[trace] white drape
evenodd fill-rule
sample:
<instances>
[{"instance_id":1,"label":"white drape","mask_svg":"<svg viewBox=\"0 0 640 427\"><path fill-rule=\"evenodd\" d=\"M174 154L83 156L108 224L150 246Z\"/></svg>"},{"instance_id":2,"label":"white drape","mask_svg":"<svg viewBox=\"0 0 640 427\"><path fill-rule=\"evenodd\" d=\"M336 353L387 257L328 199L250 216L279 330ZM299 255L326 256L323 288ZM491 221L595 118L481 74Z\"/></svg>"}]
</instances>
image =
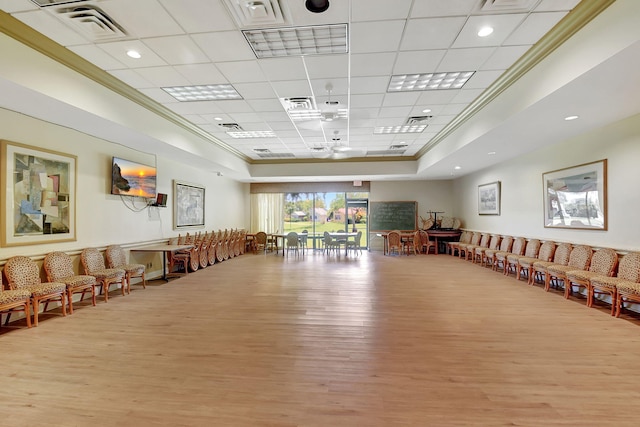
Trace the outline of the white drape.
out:
<instances>
[{"instance_id":1,"label":"white drape","mask_svg":"<svg viewBox=\"0 0 640 427\"><path fill-rule=\"evenodd\" d=\"M284 227L284 193L255 193L250 196L251 220L251 232L263 231L267 233L279 233L283 231Z\"/></svg>"}]
</instances>

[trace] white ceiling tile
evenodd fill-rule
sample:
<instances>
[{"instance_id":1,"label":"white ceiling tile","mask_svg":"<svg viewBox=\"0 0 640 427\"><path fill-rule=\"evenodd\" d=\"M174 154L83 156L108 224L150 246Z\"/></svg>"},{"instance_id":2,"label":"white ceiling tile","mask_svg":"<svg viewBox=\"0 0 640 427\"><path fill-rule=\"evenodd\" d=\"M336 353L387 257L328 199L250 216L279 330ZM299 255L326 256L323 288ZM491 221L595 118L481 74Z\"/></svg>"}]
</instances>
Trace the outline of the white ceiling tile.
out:
<instances>
[{"instance_id":1,"label":"white ceiling tile","mask_svg":"<svg viewBox=\"0 0 640 427\"><path fill-rule=\"evenodd\" d=\"M296 80L294 81L273 82L272 86L278 97L282 98L287 97L299 97L312 96L312 91L308 81L306 80Z\"/></svg>"},{"instance_id":2,"label":"white ceiling tile","mask_svg":"<svg viewBox=\"0 0 640 427\"><path fill-rule=\"evenodd\" d=\"M255 60L256 57L248 43L242 34L236 31L221 31L219 32L192 34L191 36L194 41L207 55L212 61L217 62L249 60Z\"/></svg>"},{"instance_id":3,"label":"white ceiling tile","mask_svg":"<svg viewBox=\"0 0 640 427\"><path fill-rule=\"evenodd\" d=\"M523 45L525 46L506 46L497 48L489 58L479 69L484 70L506 70L522 56L531 46Z\"/></svg>"},{"instance_id":4,"label":"white ceiling tile","mask_svg":"<svg viewBox=\"0 0 640 427\"><path fill-rule=\"evenodd\" d=\"M477 71L467 82L464 87L466 89L476 89L480 88L482 89L486 88L494 82L504 71Z\"/></svg>"},{"instance_id":5,"label":"white ceiling tile","mask_svg":"<svg viewBox=\"0 0 640 427\"><path fill-rule=\"evenodd\" d=\"M405 19L409 16L409 12L411 8L412 0L351 0L352 22L369 21L377 21L393 19Z\"/></svg>"},{"instance_id":6,"label":"white ceiling tile","mask_svg":"<svg viewBox=\"0 0 640 427\"><path fill-rule=\"evenodd\" d=\"M183 34L184 31L164 8L155 0L137 0L134 2L130 1L126 2L110 1L101 2L100 7L125 29L129 35L139 38L155 37L171 35Z\"/></svg>"},{"instance_id":7,"label":"white ceiling tile","mask_svg":"<svg viewBox=\"0 0 640 427\"><path fill-rule=\"evenodd\" d=\"M399 93L386 93L383 103L383 107L408 106L412 106L416 103L420 96L420 92L401 92Z\"/></svg>"},{"instance_id":8,"label":"white ceiling tile","mask_svg":"<svg viewBox=\"0 0 640 427\"><path fill-rule=\"evenodd\" d=\"M117 60L111 55L102 50L98 49L93 45L84 45L69 46L68 49L87 60L103 70L107 70L122 69L126 66L121 62Z\"/></svg>"},{"instance_id":9,"label":"white ceiling tile","mask_svg":"<svg viewBox=\"0 0 640 427\"><path fill-rule=\"evenodd\" d=\"M44 10L33 10L35 11L15 14L15 17L27 25L33 28L41 33L46 35L57 43L63 46L86 44L89 40L63 23L60 19L48 13Z\"/></svg>"},{"instance_id":10,"label":"white ceiling tile","mask_svg":"<svg viewBox=\"0 0 640 427\"><path fill-rule=\"evenodd\" d=\"M409 117L411 110L411 106L405 106L401 107L387 107L381 110L379 117L386 118L396 118L403 119Z\"/></svg>"},{"instance_id":11,"label":"white ceiling tile","mask_svg":"<svg viewBox=\"0 0 640 427\"><path fill-rule=\"evenodd\" d=\"M343 103L346 103L346 96L348 93L348 78L339 78L341 79L332 78L313 80L311 81L312 85L312 89L317 101L320 102L324 102L329 94L330 89L333 100L341 99Z\"/></svg>"},{"instance_id":12,"label":"white ceiling tile","mask_svg":"<svg viewBox=\"0 0 640 427\"><path fill-rule=\"evenodd\" d=\"M181 27L188 33L199 33L213 31L235 30L235 25L228 11L222 1L200 0L159 0L162 4L171 14Z\"/></svg>"},{"instance_id":13,"label":"white ceiling tile","mask_svg":"<svg viewBox=\"0 0 640 427\"><path fill-rule=\"evenodd\" d=\"M303 60L303 57L282 57L278 58L258 59L258 63L262 69L265 75L267 80L272 81L295 80L306 79L307 76Z\"/></svg>"},{"instance_id":14,"label":"white ceiling tile","mask_svg":"<svg viewBox=\"0 0 640 427\"><path fill-rule=\"evenodd\" d=\"M393 74L409 74L434 72L447 51L445 50L426 50L422 51L404 51L398 53L396 63L393 69Z\"/></svg>"},{"instance_id":15,"label":"white ceiling tile","mask_svg":"<svg viewBox=\"0 0 640 427\"><path fill-rule=\"evenodd\" d=\"M167 63L140 40L129 40L125 41L118 41L106 43L101 43L97 45L98 47L118 61L131 68L139 68L168 65ZM135 50L141 54L141 58L135 59L128 56L127 53L130 50Z\"/></svg>"},{"instance_id":16,"label":"white ceiling tile","mask_svg":"<svg viewBox=\"0 0 640 427\"><path fill-rule=\"evenodd\" d=\"M232 115L235 113L253 112L252 108L246 101L242 100L223 100L219 101L208 101L208 103L216 104L216 107L229 114Z\"/></svg>"},{"instance_id":17,"label":"white ceiling tile","mask_svg":"<svg viewBox=\"0 0 640 427\"><path fill-rule=\"evenodd\" d=\"M260 116L253 112L242 113L238 112L231 115L233 121L239 123L243 128L250 123L255 127L262 128L266 128L267 126L263 120L261 120Z\"/></svg>"},{"instance_id":18,"label":"white ceiling tile","mask_svg":"<svg viewBox=\"0 0 640 427\"><path fill-rule=\"evenodd\" d=\"M542 0L538 6L535 9L536 12L545 11L567 11L571 10L580 3L581 0Z\"/></svg>"},{"instance_id":19,"label":"white ceiling tile","mask_svg":"<svg viewBox=\"0 0 640 427\"><path fill-rule=\"evenodd\" d=\"M351 72L353 76L388 76L392 71L397 54L394 51L389 53L354 54L350 54L351 62Z\"/></svg>"},{"instance_id":20,"label":"white ceiling tile","mask_svg":"<svg viewBox=\"0 0 640 427\"><path fill-rule=\"evenodd\" d=\"M456 115L463 111L467 106L469 104L457 104L451 103L446 106L443 110L443 114L446 115Z\"/></svg>"},{"instance_id":21,"label":"white ceiling tile","mask_svg":"<svg viewBox=\"0 0 640 427\"><path fill-rule=\"evenodd\" d=\"M236 83L251 82L263 82L266 80L265 76L256 60L252 61L225 62L216 65L223 74L232 84Z\"/></svg>"},{"instance_id":22,"label":"white ceiling tile","mask_svg":"<svg viewBox=\"0 0 640 427\"><path fill-rule=\"evenodd\" d=\"M352 95L350 101L351 103L350 108L366 108L381 107L384 99L384 94L367 94L363 95Z\"/></svg>"},{"instance_id":23,"label":"white ceiling tile","mask_svg":"<svg viewBox=\"0 0 640 427\"><path fill-rule=\"evenodd\" d=\"M381 93L386 92L389 82L389 77L385 76L381 76L379 77L352 77L350 83L351 90L351 94L362 94Z\"/></svg>"},{"instance_id":24,"label":"white ceiling tile","mask_svg":"<svg viewBox=\"0 0 640 427\"><path fill-rule=\"evenodd\" d=\"M423 105L430 108L434 105L447 104L458 94L459 90L433 90L429 91L422 91L417 104Z\"/></svg>"},{"instance_id":25,"label":"white ceiling tile","mask_svg":"<svg viewBox=\"0 0 640 427\"><path fill-rule=\"evenodd\" d=\"M530 45L534 44L567 14L564 12L549 12L547 13L536 13L529 15L523 24L519 27L509 36L505 42L506 45Z\"/></svg>"},{"instance_id":26,"label":"white ceiling tile","mask_svg":"<svg viewBox=\"0 0 640 427\"><path fill-rule=\"evenodd\" d=\"M153 86L152 83L145 79L139 74L135 70L126 69L124 70L113 70L109 71L110 74L132 87L137 89L144 88L150 88Z\"/></svg>"},{"instance_id":27,"label":"white ceiling tile","mask_svg":"<svg viewBox=\"0 0 640 427\"><path fill-rule=\"evenodd\" d=\"M157 102L164 104L165 103L172 103L176 102L176 99L163 90L155 87L151 88L146 88L139 89L140 92L153 99Z\"/></svg>"},{"instance_id":28,"label":"white ceiling tile","mask_svg":"<svg viewBox=\"0 0 640 427\"><path fill-rule=\"evenodd\" d=\"M175 65L173 68L182 75L193 85L204 84L219 84L228 83L228 81L215 65L211 64L187 64L183 65Z\"/></svg>"},{"instance_id":29,"label":"white ceiling tile","mask_svg":"<svg viewBox=\"0 0 640 427\"><path fill-rule=\"evenodd\" d=\"M247 100L247 103L252 107L254 111L258 112L275 111L279 111L283 108L281 104L278 100L274 99L264 99L260 100Z\"/></svg>"},{"instance_id":30,"label":"white ceiling tile","mask_svg":"<svg viewBox=\"0 0 640 427\"><path fill-rule=\"evenodd\" d=\"M166 62L171 65L175 65L199 63L209 62L209 59L189 37L185 35L176 36L152 38L145 39L144 43Z\"/></svg>"},{"instance_id":31,"label":"white ceiling tile","mask_svg":"<svg viewBox=\"0 0 640 427\"><path fill-rule=\"evenodd\" d=\"M441 72L474 71L480 68L497 49L494 47L484 47L480 48L474 48L452 49L448 50L436 71Z\"/></svg>"},{"instance_id":32,"label":"white ceiling tile","mask_svg":"<svg viewBox=\"0 0 640 427\"><path fill-rule=\"evenodd\" d=\"M452 46L454 48L467 48L472 47L495 46L501 45L504 41L514 30L517 26L521 24L527 15L525 14L507 14L503 15L489 15L473 16L468 19ZM480 29L488 26L494 29L493 33L485 37L479 37L477 34Z\"/></svg>"},{"instance_id":33,"label":"white ceiling tile","mask_svg":"<svg viewBox=\"0 0 640 427\"><path fill-rule=\"evenodd\" d=\"M282 132L294 132L295 135L297 135L297 131L295 131L295 127L291 121L282 122L274 121L269 121L270 126L273 130L278 132L278 136L282 138ZM262 113L260 116L262 117Z\"/></svg>"},{"instance_id":34,"label":"white ceiling tile","mask_svg":"<svg viewBox=\"0 0 640 427\"><path fill-rule=\"evenodd\" d=\"M349 56L345 54L341 54L339 55L318 55L305 57L305 63L306 63L309 76L312 79L341 78L345 78L348 76L349 64Z\"/></svg>"},{"instance_id":35,"label":"white ceiling tile","mask_svg":"<svg viewBox=\"0 0 640 427\"><path fill-rule=\"evenodd\" d=\"M0 0L0 9L8 13L12 14L16 12L29 11L38 9L38 6L30 0Z\"/></svg>"},{"instance_id":36,"label":"white ceiling tile","mask_svg":"<svg viewBox=\"0 0 640 427\"><path fill-rule=\"evenodd\" d=\"M430 18L412 19L408 21L405 32L402 38L402 42L400 46L400 50L406 51L428 49L444 49L449 48L462 28L466 20L464 17L451 17L447 18Z\"/></svg>"},{"instance_id":37,"label":"white ceiling tile","mask_svg":"<svg viewBox=\"0 0 640 427\"><path fill-rule=\"evenodd\" d=\"M353 23L350 27L350 52L354 54L362 53L381 52L394 52L398 50L405 25L405 21L398 20L392 21L382 21Z\"/></svg>"},{"instance_id":38,"label":"white ceiling tile","mask_svg":"<svg viewBox=\"0 0 640 427\"><path fill-rule=\"evenodd\" d=\"M159 87L178 86L189 85L190 83L184 76L179 73L172 67L167 66L165 67L159 67L141 68L136 70L144 79Z\"/></svg>"},{"instance_id":39,"label":"white ceiling tile","mask_svg":"<svg viewBox=\"0 0 640 427\"><path fill-rule=\"evenodd\" d=\"M454 97L452 98L451 103L469 103L476 99L483 91L483 89L463 89L457 92L459 93Z\"/></svg>"},{"instance_id":40,"label":"white ceiling tile","mask_svg":"<svg viewBox=\"0 0 640 427\"><path fill-rule=\"evenodd\" d=\"M263 83L236 83L234 86L237 92L246 100L256 100L261 99L266 100L273 99L276 95L272 87L269 83ZM278 102L277 99L273 101Z\"/></svg>"},{"instance_id":41,"label":"white ceiling tile","mask_svg":"<svg viewBox=\"0 0 640 427\"><path fill-rule=\"evenodd\" d=\"M217 115L224 112L216 103L211 101L203 102L195 101L197 102L177 102L169 104L164 104L166 107L179 114L195 114L200 115L213 114Z\"/></svg>"}]
</instances>

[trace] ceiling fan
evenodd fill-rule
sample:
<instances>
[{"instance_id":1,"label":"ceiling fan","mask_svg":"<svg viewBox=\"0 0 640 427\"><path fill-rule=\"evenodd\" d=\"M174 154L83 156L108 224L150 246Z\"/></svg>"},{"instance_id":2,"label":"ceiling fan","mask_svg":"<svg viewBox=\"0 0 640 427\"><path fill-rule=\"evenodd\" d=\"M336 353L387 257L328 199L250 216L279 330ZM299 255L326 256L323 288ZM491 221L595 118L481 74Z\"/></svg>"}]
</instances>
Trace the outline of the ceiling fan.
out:
<instances>
[{"instance_id":1,"label":"ceiling fan","mask_svg":"<svg viewBox=\"0 0 640 427\"><path fill-rule=\"evenodd\" d=\"M355 149L349 146L347 142L342 140L339 136L339 130L334 130L334 135L331 141L311 148L312 151L319 153L319 158L325 158L338 160L356 157L364 157L366 154L366 150L360 149Z\"/></svg>"}]
</instances>

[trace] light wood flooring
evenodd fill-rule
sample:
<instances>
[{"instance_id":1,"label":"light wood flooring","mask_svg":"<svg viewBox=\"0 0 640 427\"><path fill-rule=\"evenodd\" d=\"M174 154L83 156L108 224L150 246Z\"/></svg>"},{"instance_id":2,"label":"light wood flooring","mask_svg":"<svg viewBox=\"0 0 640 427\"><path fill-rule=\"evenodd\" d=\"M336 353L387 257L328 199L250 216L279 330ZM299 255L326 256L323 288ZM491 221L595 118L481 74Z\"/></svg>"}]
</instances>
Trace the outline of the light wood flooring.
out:
<instances>
[{"instance_id":1,"label":"light wood flooring","mask_svg":"<svg viewBox=\"0 0 640 427\"><path fill-rule=\"evenodd\" d=\"M303 257L247 254L169 282L152 281L145 291L137 285L129 296L117 295L93 307L83 301L72 315L64 318L54 312L43 315L38 328L0 328L1 371L0 426L300 426L319 427L364 426L640 426L640 322L629 314L617 319L608 315L609 307L587 308L582 299L565 300L559 292L547 292L456 258L443 255L385 257L376 252L357 257L328 258L318 253Z\"/></svg>"}]
</instances>

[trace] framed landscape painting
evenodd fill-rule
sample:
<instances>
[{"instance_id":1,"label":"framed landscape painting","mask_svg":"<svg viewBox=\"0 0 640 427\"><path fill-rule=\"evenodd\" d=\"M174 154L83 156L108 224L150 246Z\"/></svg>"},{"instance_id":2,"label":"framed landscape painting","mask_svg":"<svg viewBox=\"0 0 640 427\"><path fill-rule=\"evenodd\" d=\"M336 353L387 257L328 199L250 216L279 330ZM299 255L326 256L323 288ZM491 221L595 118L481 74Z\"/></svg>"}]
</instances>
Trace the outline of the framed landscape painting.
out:
<instances>
[{"instance_id":1,"label":"framed landscape painting","mask_svg":"<svg viewBox=\"0 0 640 427\"><path fill-rule=\"evenodd\" d=\"M201 185L174 180L174 229L178 229L204 227L205 223L205 188Z\"/></svg>"},{"instance_id":2,"label":"framed landscape painting","mask_svg":"<svg viewBox=\"0 0 640 427\"><path fill-rule=\"evenodd\" d=\"M72 155L7 141L1 141L2 159L0 170L2 210L0 225L1 241L2 246L13 246L71 241L76 240L75 221L75 201L77 157Z\"/></svg>"},{"instance_id":3,"label":"framed landscape painting","mask_svg":"<svg viewBox=\"0 0 640 427\"><path fill-rule=\"evenodd\" d=\"M478 185L478 213L481 215L500 215L500 181L486 184Z\"/></svg>"},{"instance_id":4,"label":"framed landscape painting","mask_svg":"<svg viewBox=\"0 0 640 427\"><path fill-rule=\"evenodd\" d=\"M563 228L607 230L607 160L598 161L549 172L543 174L544 206L544 226L548 228Z\"/></svg>"}]
</instances>

